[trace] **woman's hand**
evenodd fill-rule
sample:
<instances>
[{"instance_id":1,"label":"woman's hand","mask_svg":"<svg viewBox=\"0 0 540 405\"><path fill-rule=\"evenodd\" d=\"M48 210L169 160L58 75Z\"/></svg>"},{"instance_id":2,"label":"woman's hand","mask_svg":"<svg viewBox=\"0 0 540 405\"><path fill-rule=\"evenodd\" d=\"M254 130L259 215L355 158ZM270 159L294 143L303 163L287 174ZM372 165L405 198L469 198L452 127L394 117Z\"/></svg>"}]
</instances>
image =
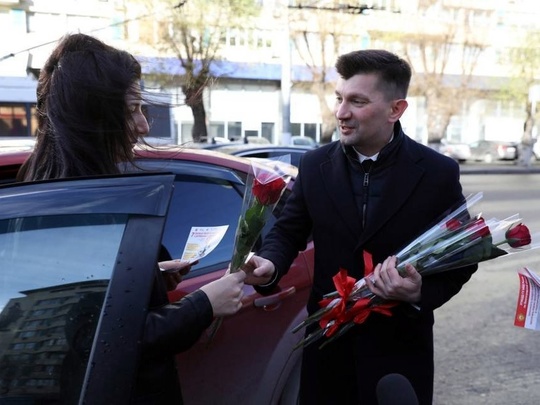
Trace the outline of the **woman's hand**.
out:
<instances>
[{"instance_id":1,"label":"woman's hand","mask_svg":"<svg viewBox=\"0 0 540 405\"><path fill-rule=\"evenodd\" d=\"M214 317L220 317L235 314L242 306L241 298L244 296L243 291L244 282L246 275L242 270L234 273L225 275L221 278L203 286L200 289L205 292L212 306Z\"/></svg>"},{"instance_id":2,"label":"woman's hand","mask_svg":"<svg viewBox=\"0 0 540 405\"><path fill-rule=\"evenodd\" d=\"M188 274L192 266L198 263L198 261L191 263L177 259L175 260L163 261L158 263L163 278L166 284L168 291L172 291L176 289L177 285L181 282L184 276Z\"/></svg>"}]
</instances>

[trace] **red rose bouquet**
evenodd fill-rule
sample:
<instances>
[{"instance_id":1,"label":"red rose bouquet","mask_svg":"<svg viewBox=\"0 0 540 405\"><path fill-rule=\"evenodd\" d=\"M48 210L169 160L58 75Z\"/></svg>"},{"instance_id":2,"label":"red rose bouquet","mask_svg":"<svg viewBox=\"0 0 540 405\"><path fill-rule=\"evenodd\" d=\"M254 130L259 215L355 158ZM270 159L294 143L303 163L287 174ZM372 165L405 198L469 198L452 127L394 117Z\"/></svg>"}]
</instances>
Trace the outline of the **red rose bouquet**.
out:
<instances>
[{"instance_id":1,"label":"red rose bouquet","mask_svg":"<svg viewBox=\"0 0 540 405\"><path fill-rule=\"evenodd\" d=\"M482 198L482 192L468 197L464 203L396 254L398 272L405 277L405 265L411 263L423 277L438 273L455 269L540 246L540 238L534 238L535 246L531 244L533 240L528 229L517 215L501 220L494 219L486 220L482 216L470 217L468 209ZM370 291L365 280L372 277L373 265L370 253L364 252L365 277L359 280L349 277L345 269L340 269L333 279L336 291L325 296L320 302L321 309L307 318L292 331L296 332L307 325L318 323L320 328L299 343L297 347L309 344L323 337L327 338L321 347L340 336L356 324L364 322L372 311L389 316L393 315L390 310L397 302L383 300Z\"/></svg>"},{"instance_id":2,"label":"red rose bouquet","mask_svg":"<svg viewBox=\"0 0 540 405\"><path fill-rule=\"evenodd\" d=\"M229 269L231 273L239 271L247 260L268 219L281 197L286 188L290 178L281 168L283 163L289 164L291 155L285 155L274 160L268 159L252 160L251 169L248 174L241 212L236 230L232 257ZM211 342L222 322L222 318L216 318L210 330L209 338Z\"/></svg>"},{"instance_id":3,"label":"red rose bouquet","mask_svg":"<svg viewBox=\"0 0 540 405\"><path fill-rule=\"evenodd\" d=\"M251 170L248 175L241 213L238 223L235 236L235 240L230 268L230 272L236 272L242 267L260 235L269 217L286 188L290 178L280 170L279 160L275 161L269 160L252 161Z\"/></svg>"}]
</instances>

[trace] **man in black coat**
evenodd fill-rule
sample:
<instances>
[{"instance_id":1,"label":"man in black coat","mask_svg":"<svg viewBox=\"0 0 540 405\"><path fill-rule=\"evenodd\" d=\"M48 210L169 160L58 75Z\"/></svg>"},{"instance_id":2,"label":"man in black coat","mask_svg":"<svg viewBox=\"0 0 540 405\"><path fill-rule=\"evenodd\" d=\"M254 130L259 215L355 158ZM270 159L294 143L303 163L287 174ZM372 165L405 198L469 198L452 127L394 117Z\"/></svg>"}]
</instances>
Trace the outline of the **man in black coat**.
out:
<instances>
[{"instance_id":1,"label":"man in black coat","mask_svg":"<svg viewBox=\"0 0 540 405\"><path fill-rule=\"evenodd\" d=\"M303 353L300 400L302 404L376 404L376 385L381 378L390 373L401 373L411 382L421 404L431 404L433 393L433 311L454 296L477 269L476 265L423 278L412 266L408 266L406 278L397 274L395 254L464 200L459 179L459 167L456 162L410 139L402 130L399 120L407 107L406 97L411 75L410 65L396 55L382 50L362 50L340 56L335 64L340 77L337 82L335 112L340 133L340 140L306 153L302 160L293 190L280 217L261 248L248 264L250 268L246 283L255 284L260 292L271 291L287 272L298 251L304 250L311 235L316 249L313 286L307 307L310 314L319 309L318 303L325 294L336 290L332 278L341 268L357 279L364 277L364 252L369 252L373 257L375 283L368 283L369 288L381 298L400 301L389 316L372 312L365 321L322 349L319 342L306 346ZM374 161L369 168L362 164L367 159Z\"/></svg>"}]
</instances>

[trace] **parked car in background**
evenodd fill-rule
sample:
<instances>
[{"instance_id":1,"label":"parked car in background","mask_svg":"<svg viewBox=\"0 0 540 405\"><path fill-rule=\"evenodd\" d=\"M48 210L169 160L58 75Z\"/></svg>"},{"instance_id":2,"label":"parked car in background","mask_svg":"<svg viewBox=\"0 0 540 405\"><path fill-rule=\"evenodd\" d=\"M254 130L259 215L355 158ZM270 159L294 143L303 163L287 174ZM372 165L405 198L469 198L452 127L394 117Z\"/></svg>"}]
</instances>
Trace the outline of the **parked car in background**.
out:
<instances>
[{"instance_id":1,"label":"parked car in background","mask_svg":"<svg viewBox=\"0 0 540 405\"><path fill-rule=\"evenodd\" d=\"M469 144L471 154L470 159L476 161L481 161L487 163L502 160L516 160L518 157L518 142L508 142L485 140L480 140Z\"/></svg>"},{"instance_id":2,"label":"parked car in background","mask_svg":"<svg viewBox=\"0 0 540 405\"><path fill-rule=\"evenodd\" d=\"M252 144L258 145L260 144L265 145L272 144L269 140L263 137L257 136L246 136L239 139L229 139L222 137L212 137L210 142L204 142L193 144L198 147L207 148L218 147L222 145Z\"/></svg>"},{"instance_id":3,"label":"parked car in background","mask_svg":"<svg viewBox=\"0 0 540 405\"><path fill-rule=\"evenodd\" d=\"M290 164L296 167L299 167L300 161L304 153L313 149L312 147L300 146L261 145L229 145L225 144L219 148L215 148L216 151L232 155L250 158L257 158L270 159L290 155Z\"/></svg>"},{"instance_id":4,"label":"parked car in background","mask_svg":"<svg viewBox=\"0 0 540 405\"><path fill-rule=\"evenodd\" d=\"M463 163L470 159L471 153L469 144L464 143L452 142L442 138L441 142L429 145L440 153L444 155L452 158L461 163Z\"/></svg>"},{"instance_id":5,"label":"parked car in background","mask_svg":"<svg viewBox=\"0 0 540 405\"><path fill-rule=\"evenodd\" d=\"M64 382L71 378L69 386L76 403L102 404L128 404L133 385L146 311L144 303L150 293L158 252L164 247L173 258L180 258L192 226L229 226L225 236L216 249L200 261L168 297L173 301L224 275L230 261L238 218L251 162L247 159L204 150L172 148L137 151L137 167L128 169L125 175L12 184L17 169L29 152L0 152L0 200L0 268L2 272L0 297L0 403L61 403L66 394ZM294 334L290 330L306 317L305 307L312 280L314 251L311 243L299 255L273 295L261 296L249 285L244 286L243 307L235 316L225 318L212 341L206 333L193 348L178 355L179 373L185 402L191 404L296 404L301 350L292 350L302 337L302 333ZM283 166L293 177L263 232L263 238L275 221L292 187L297 170L291 166Z\"/></svg>"},{"instance_id":6,"label":"parked car in background","mask_svg":"<svg viewBox=\"0 0 540 405\"><path fill-rule=\"evenodd\" d=\"M532 149L532 154L533 154L532 158L537 161L540 161L540 143L539 141L535 139ZM520 151L521 149L521 144L520 146Z\"/></svg>"},{"instance_id":7,"label":"parked car in background","mask_svg":"<svg viewBox=\"0 0 540 405\"><path fill-rule=\"evenodd\" d=\"M240 139L234 140L230 140L226 138L220 137L213 137L210 142L188 142L182 146L197 149L206 149L210 150L214 149L218 149L224 146L251 145L251 146L262 145L267 145L271 144L269 140L263 137L253 136L247 136ZM175 147L175 145L171 145L171 147Z\"/></svg>"},{"instance_id":8,"label":"parked car in background","mask_svg":"<svg viewBox=\"0 0 540 405\"><path fill-rule=\"evenodd\" d=\"M291 139L291 145L298 146L302 146L314 148L317 148L318 146L317 142L313 139L309 137L303 136L292 136Z\"/></svg>"}]
</instances>

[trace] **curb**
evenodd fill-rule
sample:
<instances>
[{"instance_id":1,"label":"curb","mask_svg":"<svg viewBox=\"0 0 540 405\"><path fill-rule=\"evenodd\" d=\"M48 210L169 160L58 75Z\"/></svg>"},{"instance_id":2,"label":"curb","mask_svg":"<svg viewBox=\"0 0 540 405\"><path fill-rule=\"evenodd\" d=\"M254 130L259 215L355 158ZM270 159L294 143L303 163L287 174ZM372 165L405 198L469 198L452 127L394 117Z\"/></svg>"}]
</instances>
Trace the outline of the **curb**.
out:
<instances>
[{"instance_id":1,"label":"curb","mask_svg":"<svg viewBox=\"0 0 540 405\"><path fill-rule=\"evenodd\" d=\"M465 175L466 174L536 174L540 173L540 167L533 167L511 166L506 166L484 167L468 167L460 165L460 173Z\"/></svg>"}]
</instances>

